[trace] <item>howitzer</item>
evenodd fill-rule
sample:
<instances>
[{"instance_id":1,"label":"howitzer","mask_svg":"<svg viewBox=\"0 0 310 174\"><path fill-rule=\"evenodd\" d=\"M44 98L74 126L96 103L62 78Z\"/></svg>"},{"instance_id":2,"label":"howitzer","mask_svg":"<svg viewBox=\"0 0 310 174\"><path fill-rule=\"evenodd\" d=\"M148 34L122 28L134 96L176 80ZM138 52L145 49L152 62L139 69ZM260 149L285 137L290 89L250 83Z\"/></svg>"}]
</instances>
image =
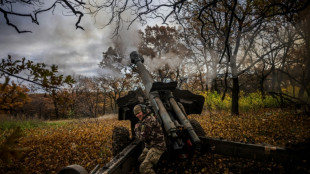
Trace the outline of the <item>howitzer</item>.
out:
<instances>
[{"instance_id":1,"label":"howitzer","mask_svg":"<svg viewBox=\"0 0 310 174\"><path fill-rule=\"evenodd\" d=\"M158 120L162 125L164 129L167 141L168 147L168 152L173 153L177 151L177 156L184 158L190 156L194 147L200 147L201 142L198 136L187 118L185 113L186 111L182 104L183 103L177 103L174 97L173 93L176 89L177 84L176 82L166 83L158 82L154 82L149 72L148 72L143 64L144 58L135 51L130 54L131 62L137 66L138 71L143 83L145 88L144 92L147 99L154 113ZM200 110L196 110L197 113L201 113L204 100L202 96L192 94L192 99L197 99L190 101L191 105L200 106ZM130 111L132 110L130 106Z\"/></svg>"},{"instance_id":2,"label":"howitzer","mask_svg":"<svg viewBox=\"0 0 310 174\"><path fill-rule=\"evenodd\" d=\"M103 167L96 166L90 173L92 174L115 173L128 173L131 169L137 163L137 159L142 150L142 144L139 140L135 138L133 129L138 120L133 113L133 106L143 103L149 106L162 126L164 131L168 150L164 155L170 160L189 158L196 152L202 152L209 151L212 153L261 160L292 161L300 160L309 158L309 149L308 147L305 154L303 150L299 151L278 147L267 145L248 144L207 137L201 125L195 120L186 118L190 114L201 114L204 102L204 96L196 95L186 90L180 90L176 88L177 84L176 82L165 83L153 81L152 77L143 64L144 58L136 52L130 53L131 63L135 64L144 85L144 91L140 89L130 92L125 96L118 99L117 103L119 107L118 120L131 120L132 139L129 138L129 131L123 127L115 127L113 131L112 140L112 151L114 158ZM59 172L59 174L67 173L86 174L87 172L84 168L78 165L72 165L66 167Z\"/></svg>"}]
</instances>

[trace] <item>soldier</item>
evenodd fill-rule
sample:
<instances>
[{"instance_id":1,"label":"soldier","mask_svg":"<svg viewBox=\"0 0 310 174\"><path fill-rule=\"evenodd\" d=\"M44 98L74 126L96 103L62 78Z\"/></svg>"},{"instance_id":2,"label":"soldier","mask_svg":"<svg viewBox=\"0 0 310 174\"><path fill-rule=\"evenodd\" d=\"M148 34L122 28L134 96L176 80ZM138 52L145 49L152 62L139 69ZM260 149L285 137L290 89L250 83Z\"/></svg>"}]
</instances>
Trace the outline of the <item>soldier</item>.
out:
<instances>
[{"instance_id":1,"label":"soldier","mask_svg":"<svg viewBox=\"0 0 310 174\"><path fill-rule=\"evenodd\" d=\"M151 112L148 111L145 105L140 104L135 106L133 110L135 115L139 120L139 121L135 126L135 133L137 137L138 138L143 142L144 142L145 147L142 152L143 153L139 156L138 160L141 164L139 168L140 173L142 174L146 173L151 174L155 173L152 166L156 165L162 155L166 149L166 145L164 135L162 128L160 124L156 119Z\"/></svg>"}]
</instances>

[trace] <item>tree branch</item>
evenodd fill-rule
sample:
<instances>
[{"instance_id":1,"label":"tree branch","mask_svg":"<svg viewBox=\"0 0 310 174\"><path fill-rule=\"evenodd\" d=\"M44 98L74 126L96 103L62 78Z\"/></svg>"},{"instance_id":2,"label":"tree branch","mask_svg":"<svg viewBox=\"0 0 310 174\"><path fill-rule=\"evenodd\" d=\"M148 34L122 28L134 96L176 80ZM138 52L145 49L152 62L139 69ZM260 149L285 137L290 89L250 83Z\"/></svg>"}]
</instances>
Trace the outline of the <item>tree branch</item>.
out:
<instances>
[{"instance_id":1,"label":"tree branch","mask_svg":"<svg viewBox=\"0 0 310 174\"><path fill-rule=\"evenodd\" d=\"M0 70L0 71L8 75L16 78L21 79L34 84L41 86L46 88L46 86L41 83L31 80L18 76L8 72L1 69ZM53 86L49 86L48 88L60 89L60 88Z\"/></svg>"},{"instance_id":2,"label":"tree branch","mask_svg":"<svg viewBox=\"0 0 310 174\"><path fill-rule=\"evenodd\" d=\"M227 29L227 34L225 40L225 47L221 57L219 61L220 64L222 60L227 49L227 54L228 58L227 62L230 62L230 53L229 42L228 44L230 35L233 20L234 16L235 15L233 15L237 4L237 0L234 0L234 4L232 10L231 9L231 14L228 28Z\"/></svg>"},{"instance_id":3,"label":"tree branch","mask_svg":"<svg viewBox=\"0 0 310 174\"><path fill-rule=\"evenodd\" d=\"M30 0L23 0L19 1L24 4L21 5L26 5L30 6L31 5L34 9L34 11L17 12L13 10L13 7L12 2L7 1L3 1L1 0L0 4L4 6L0 7L0 11L4 16L7 25L12 27L19 33L25 33L30 32L31 34L31 31L25 30L20 30L18 25L13 23L10 19L9 16L17 16L31 19L33 23L39 25L39 22L37 16L42 13L49 11L55 8L58 3L62 5L64 9L69 9L74 15L78 16L78 19L75 25L76 29L80 29L85 30L79 25L84 14L82 11L77 10L78 7L84 7L85 3L83 1L73 0L57 0L48 7L44 9L40 9L35 10L35 8L39 7L45 3L43 2L37 2L40 4L37 4ZM3 7L9 7L8 8L11 10L6 10Z\"/></svg>"}]
</instances>

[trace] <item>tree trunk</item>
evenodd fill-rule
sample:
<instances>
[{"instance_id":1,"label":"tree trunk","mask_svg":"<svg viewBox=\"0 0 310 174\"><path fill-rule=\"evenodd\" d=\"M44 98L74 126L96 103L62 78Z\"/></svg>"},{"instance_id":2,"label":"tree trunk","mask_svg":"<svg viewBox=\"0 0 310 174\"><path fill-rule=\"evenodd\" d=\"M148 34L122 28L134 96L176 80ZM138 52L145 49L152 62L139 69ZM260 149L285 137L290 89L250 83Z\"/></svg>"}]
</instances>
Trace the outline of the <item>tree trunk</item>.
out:
<instances>
[{"instance_id":1,"label":"tree trunk","mask_svg":"<svg viewBox=\"0 0 310 174\"><path fill-rule=\"evenodd\" d=\"M104 92L104 96L102 97L104 97L103 110L103 115L105 115L106 111L106 94Z\"/></svg>"},{"instance_id":2,"label":"tree trunk","mask_svg":"<svg viewBox=\"0 0 310 174\"><path fill-rule=\"evenodd\" d=\"M119 92L118 95L115 95L114 103L114 107L116 112L118 111L117 99L120 98L121 94L121 92Z\"/></svg>"},{"instance_id":3,"label":"tree trunk","mask_svg":"<svg viewBox=\"0 0 310 174\"><path fill-rule=\"evenodd\" d=\"M53 100L54 108L56 119L59 119L59 112L57 104L55 97Z\"/></svg>"},{"instance_id":4,"label":"tree trunk","mask_svg":"<svg viewBox=\"0 0 310 174\"><path fill-rule=\"evenodd\" d=\"M239 97L239 84L238 77L234 77L233 80L232 98L231 114L234 115L239 115L239 103L238 105Z\"/></svg>"},{"instance_id":5,"label":"tree trunk","mask_svg":"<svg viewBox=\"0 0 310 174\"><path fill-rule=\"evenodd\" d=\"M199 77L201 89L202 93L204 90L204 86L203 79L201 71L199 71Z\"/></svg>"},{"instance_id":6,"label":"tree trunk","mask_svg":"<svg viewBox=\"0 0 310 174\"><path fill-rule=\"evenodd\" d=\"M276 85L278 82L278 78L277 77L278 71L275 71L275 69L272 73L271 89L272 92L277 92L276 89Z\"/></svg>"},{"instance_id":7,"label":"tree trunk","mask_svg":"<svg viewBox=\"0 0 310 174\"><path fill-rule=\"evenodd\" d=\"M211 87L211 91L213 92L216 91L219 95L219 91L217 83L217 79L215 77L212 81Z\"/></svg>"},{"instance_id":8,"label":"tree trunk","mask_svg":"<svg viewBox=\"0 0 310 174\"><path fill-rule=\"evenodd\" d=\"M263 101L265 98L265 91L264 86L265 76L263 76L260 80L259 82L260 86L260 90L262 97Z\"/></svg>"},{"instance_id":9,"label":"tree trunk","mask_svg":"<svg viewBox=\"0 0 310 174\"><path fill-rule=\"evenodd\" d=\"M113 99L114 98L110 97L110 105L112 112L113 114L114 112L113 103Z\"/></svg>"},{"instance_id":10,"label":"tree trunk","mask_svg":"<svg viewBox=\"0 0 310 174\"><path fill-rule=\"evenodd\" d=\"M237 57L240 44L242 27L242 23L241 21L238 31L237 38L235 47L232 55L231 56L230 63L232 75L233 83L232 95L232 99L231 114L234 115L239 115L239 103L238 105L239 99L239 83L238 76L239 76L237 72L238 72L237 67ZM228 50L228 55L230 54Z\"/></svg>"},{"instance_id":11,"label":"tree trunk","mask_svg":"<svg viewBox=\"0 0 310 174\"><path fill-rule=\"evenodd\" d=\"M39 106L39 119L43 118L42 117L42 103L40 103Z\"/></svg>"},{"instance_id":12,"label":"tree trunk","mask_svg":"<svg viewBox=\"0 0 310 174\"><path fill-rule=\"evenodd\" d=\"M97 118L97 111L98 101L99 91L97 88L96 96L95 109L95 118Z\"/></svg>"}]
</instances>

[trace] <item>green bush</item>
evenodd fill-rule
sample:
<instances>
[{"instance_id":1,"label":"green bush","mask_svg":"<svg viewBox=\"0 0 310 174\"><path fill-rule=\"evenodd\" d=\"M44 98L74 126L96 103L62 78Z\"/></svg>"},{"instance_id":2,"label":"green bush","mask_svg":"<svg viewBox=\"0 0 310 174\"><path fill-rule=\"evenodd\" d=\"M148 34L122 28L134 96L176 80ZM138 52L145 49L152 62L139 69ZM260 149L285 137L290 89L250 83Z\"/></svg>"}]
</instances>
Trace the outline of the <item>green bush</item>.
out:
<instances>
[{"instance_id":1,"label":"green bush","mask_svg":"<svg viewBox=\"0 0 310 174\"><path fill-rule=\"evenodd\" d=\"M205 97L205 107L206 105L207 109L214 110L229 110L231 106L231 98L228 94L222 102L222 95L217 93L216 91L214 92L205 92L201 94Z\"/></svg>"},{"instance_id":2,"label":"green bush","mask_svg":"<svg viewBox=\"0 0 310 174\"><path fill-rule=\"evenodd\" d=\"M280 106L279 102L280 100L279 99L269 95L266 95L264 99L259 91L255 92L245 95L243 91L240 92L239 103L239 107L240 111L244 111L255 110L262 108L267 108L278 107ZM231 96L227 94L224 100L222 102L222 95L217 93L218 92L205 92L201 94L205 97L205 107L210 110L229 110L231 107Z\"/></svg>"},{"instance_id":3,"label":"green bush","mask_svg":"<svg viewBox=\"0 0 310 174\"><path fill-rule=\"evenodd\" d=\"M265 95L264 103L264 107L269 108L273 108L280 107L280 102L279 102L280 100L278 96L277 98L269 95L267 95L266 97Z\"/></svg>"},{"instance_id":4,"label":"green bush","mask_svg":"<svg viewBox=\"0 0 310 174\"><path fill-rule=\"evenodd\" d=\"M260 92L256 92L248 94L249 95L244 95L242 91L240 92L239 105L241 111L255 110L264 107L264 101L262 100L262 96Z\"/></svg>"}]
</instances>

